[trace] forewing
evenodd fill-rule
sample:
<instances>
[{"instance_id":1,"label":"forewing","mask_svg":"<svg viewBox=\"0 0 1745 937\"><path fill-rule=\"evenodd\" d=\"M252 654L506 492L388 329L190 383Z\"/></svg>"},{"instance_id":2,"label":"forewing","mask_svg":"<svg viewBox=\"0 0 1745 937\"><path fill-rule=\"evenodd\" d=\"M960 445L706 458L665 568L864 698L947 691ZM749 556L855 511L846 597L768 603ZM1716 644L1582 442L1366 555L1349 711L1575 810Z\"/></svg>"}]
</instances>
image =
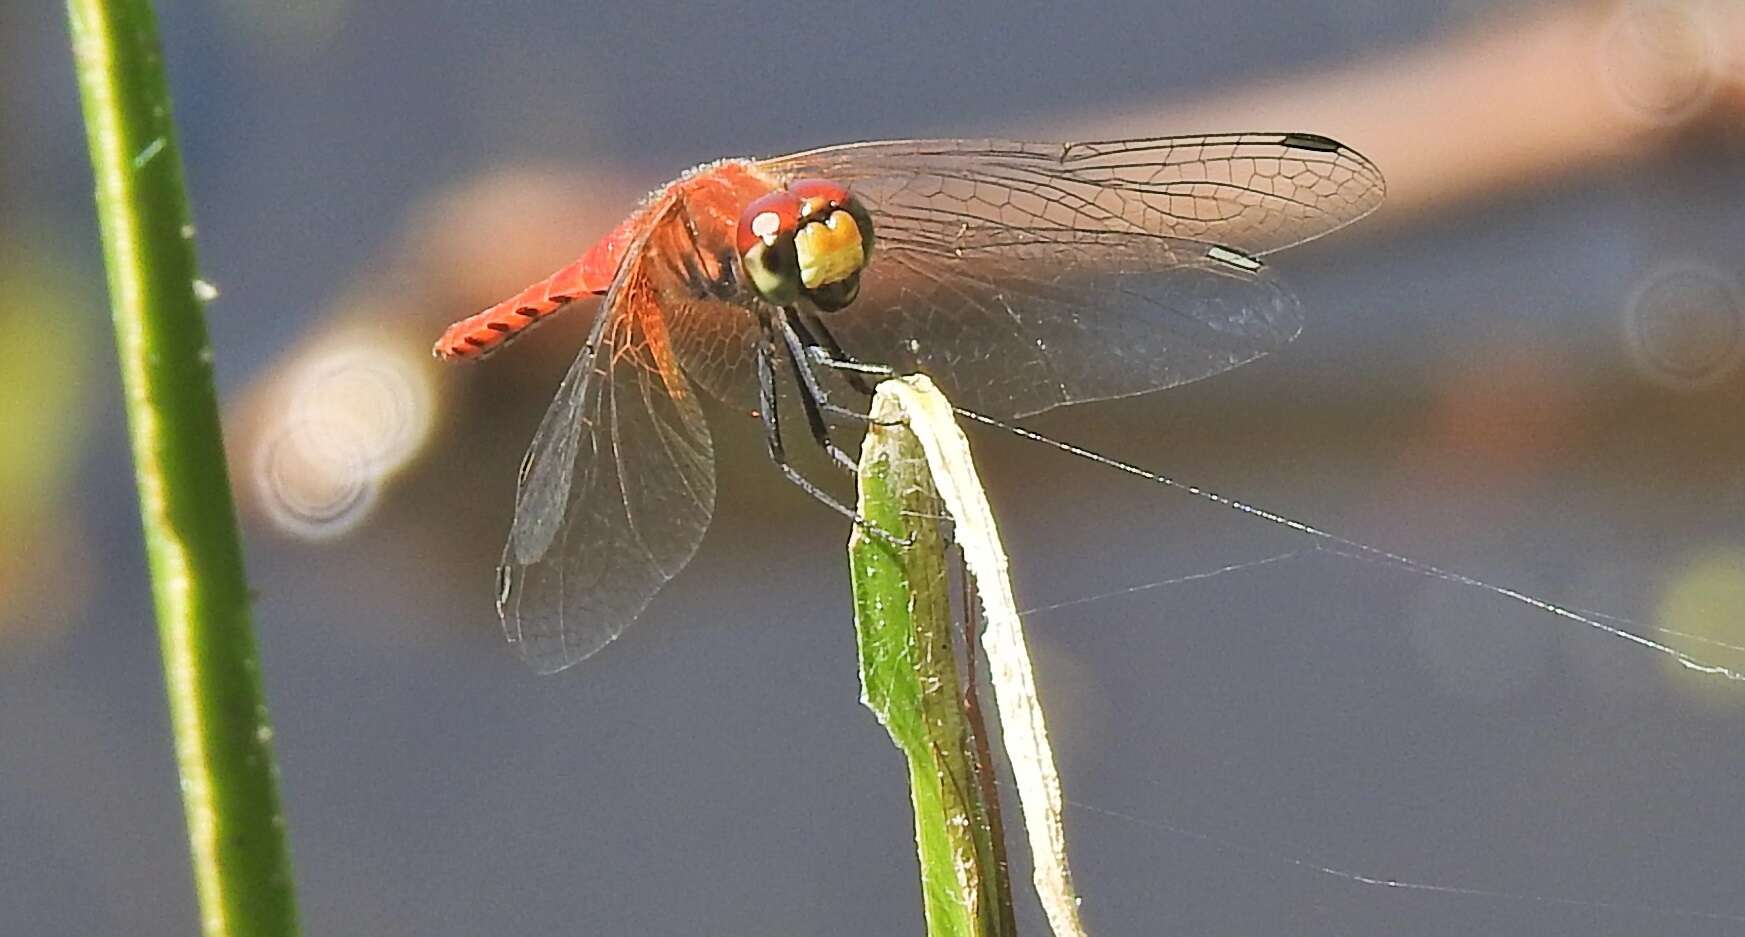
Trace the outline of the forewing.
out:
<instances>
[{"instance_id":1,"label":"forewing","mask_svg":"<svg viewBox=\"0 0 1745 937\"><path fill-rule=\"evenodd\" d=\"M1258 257L1329 232L1371 211L1383 196L1380 174L1362 156L1328 139L1298 134L1248 134L1072 144L1031 144L1006 141L909 141L841 146L769 161L763 165L789 179L817 175L846 184L869 207L877 234L874 258L863 274L860 299L824 319L852 356L929 374L959 403L995 415L1025 415L1065 404L1148 392L1219 373L1284 346L1301 330L1298 303L1267 272Z\"/></svg>"},{"instance_id":2,"label":"forewing","mask_svg":"<svg viewBox=\"0 0 1745 937\"><path fill-rule=\"evenodd\" d=\"M967 237L984 227L1077 231L1104 234L1150 235L1220 245L1257 257L1321 236L1365 216L1380 204L1386 188L1379 170L1362 154L1326 137L1300 133L1249 133L1161 137L1063 144L989 140L915 140L839 145L768 160L759 165L785 178L824 177L847 185L863 198L912 217L910 224L944 235L963 224Z\"/></svg>"},{"instance_id":3,"label":"forewing","mask_svg":"<svg viewBox=\"0 0 1745 937\"><path fill-rule=\"evenodd\" d=\"M599 651L641 613L655 593L687 564L698 546L714 510L715 486L711 437L692 388L680 372L650 284L633 259L607 297L595 335L568 373L530 448L518 488L515 518L500 570L498 606L507 637L536 671L553 673Z\"/></svg>"}]
</instances>

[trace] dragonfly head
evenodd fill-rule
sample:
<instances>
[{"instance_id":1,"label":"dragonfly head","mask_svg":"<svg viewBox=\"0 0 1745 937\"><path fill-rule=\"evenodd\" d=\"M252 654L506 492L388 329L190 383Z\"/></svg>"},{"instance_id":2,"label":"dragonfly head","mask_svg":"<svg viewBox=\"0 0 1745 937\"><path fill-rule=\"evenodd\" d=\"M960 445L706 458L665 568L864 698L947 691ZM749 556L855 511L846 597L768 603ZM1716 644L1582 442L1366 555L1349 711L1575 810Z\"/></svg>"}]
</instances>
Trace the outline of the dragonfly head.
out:
<instances>
[{"instance_id":1,"label":"dragonfly head","mask_svg":"<svg viewBox=\"0 0 1745 937\"><path fill-rule=\"evenodd\" d=\"M752 201L740 215L736 246L750 282L762 298L777 306L790 306L803 296L824 312L837 311L852 302L858 293L860 272L870 260L874 239L872 218L861 204L846 188L826 180L804 179Z\"/></svg>"}]
</instances>

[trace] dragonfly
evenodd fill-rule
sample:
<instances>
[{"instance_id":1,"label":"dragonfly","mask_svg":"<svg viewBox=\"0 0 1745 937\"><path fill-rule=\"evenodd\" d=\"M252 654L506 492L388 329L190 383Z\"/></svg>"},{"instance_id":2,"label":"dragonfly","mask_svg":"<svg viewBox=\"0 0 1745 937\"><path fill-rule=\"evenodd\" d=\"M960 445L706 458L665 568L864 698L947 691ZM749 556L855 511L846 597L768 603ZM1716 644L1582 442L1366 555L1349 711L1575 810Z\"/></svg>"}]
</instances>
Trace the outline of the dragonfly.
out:
<instances>
[{"instance_id":1,"label":"dragonfly","mask_svg":"<svg viewBox=\"0 0 1745 937\"><path fill-rule=\"evenodd\" d=\"M1301 331L1300 305L1262 258L1344 227L1377 208L1384 180L1371 160L1331 138L1309 133L1235 133L1058 144L976 138L845 143L767 159L725 159L698 166L657 190L577 260L511 297L449 327L433 348L440 360L482 359L586 296L604 297L590 333L554 396L519 469L511 528L498 571L497 606L507 639L536 671L554 673L591 656L619 635L695 554L715 509L713 441L698 393L760 416L770 455L790 480L852 517L849 510L792 466L782 438L781 403L797 401L813 440L839 464L854 464L832 437L829 416L865 416L842 402L885 374L925 372L956 405L996 419L1020 418L1065 405L1151 392L1214 375L1280 349Z\"/></svg>"}]
</instances>

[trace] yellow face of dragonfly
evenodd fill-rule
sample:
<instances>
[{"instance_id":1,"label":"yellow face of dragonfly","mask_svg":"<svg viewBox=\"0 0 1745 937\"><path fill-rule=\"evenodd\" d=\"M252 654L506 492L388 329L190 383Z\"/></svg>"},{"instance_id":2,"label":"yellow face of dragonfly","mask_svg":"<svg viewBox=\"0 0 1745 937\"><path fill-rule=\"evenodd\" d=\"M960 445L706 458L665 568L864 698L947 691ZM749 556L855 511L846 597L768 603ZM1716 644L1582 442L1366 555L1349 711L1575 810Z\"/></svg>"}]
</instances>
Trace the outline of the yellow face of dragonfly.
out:
<instances>
[{"instance_id":1,"label":"yellow face of dragonfly","mask_svg":"<svg viewBox=\"0 0 1745 937\"><path fill-rule=\"evenodd\" d=\"M828 214L823 221L804 224L794 236L801 281L805 289L812 290L845 280L859 273L867 259L859 226L850 213L844 210L826 210Z\"/></svg>"}]
</instances>

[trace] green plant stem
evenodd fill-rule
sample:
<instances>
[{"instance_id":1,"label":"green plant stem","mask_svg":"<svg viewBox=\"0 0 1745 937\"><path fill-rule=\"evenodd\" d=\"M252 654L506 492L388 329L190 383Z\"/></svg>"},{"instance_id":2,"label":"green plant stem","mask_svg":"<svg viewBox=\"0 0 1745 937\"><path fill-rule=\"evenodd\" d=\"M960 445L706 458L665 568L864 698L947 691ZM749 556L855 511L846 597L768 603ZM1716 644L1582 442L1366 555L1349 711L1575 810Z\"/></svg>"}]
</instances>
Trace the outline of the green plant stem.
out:
<instances>
[{"instance_id":1,"label":"green plant stem","mask_svg":"<svg viewBox=\"0 0 1745 937\"><path fill-rule=\"evenodd\" d=\"M877 715L908 760L925 913L930 937L976 937L1011 934L1011 901L1003 847L994 831L995 806L983 798L993 790L984 773L992 768L978 763L976 737L965 711L953 638L945 546L938 519L944 511L917 441L905 426L874 427L863 446L860 476L860 516L892 537L886 539L857 529L849 544L864 701ZM899 547L891 539L909 541Z\"/></svg>"},{"instance_id":2,"label":"green plant stem","mask_svg":"<svg viewBox=\"0 0 1745 937\"><path fill-rule=\"evenodd\" d=\"M193 236L156 27L149 0L68 0L72 42L86 125L168 697L203 930L208 935L289 935L297 932L292 879L277 790L269 724L259 681L240 544L229 486L201 300L197 297Z\"/></svg>"}]
</instances>

